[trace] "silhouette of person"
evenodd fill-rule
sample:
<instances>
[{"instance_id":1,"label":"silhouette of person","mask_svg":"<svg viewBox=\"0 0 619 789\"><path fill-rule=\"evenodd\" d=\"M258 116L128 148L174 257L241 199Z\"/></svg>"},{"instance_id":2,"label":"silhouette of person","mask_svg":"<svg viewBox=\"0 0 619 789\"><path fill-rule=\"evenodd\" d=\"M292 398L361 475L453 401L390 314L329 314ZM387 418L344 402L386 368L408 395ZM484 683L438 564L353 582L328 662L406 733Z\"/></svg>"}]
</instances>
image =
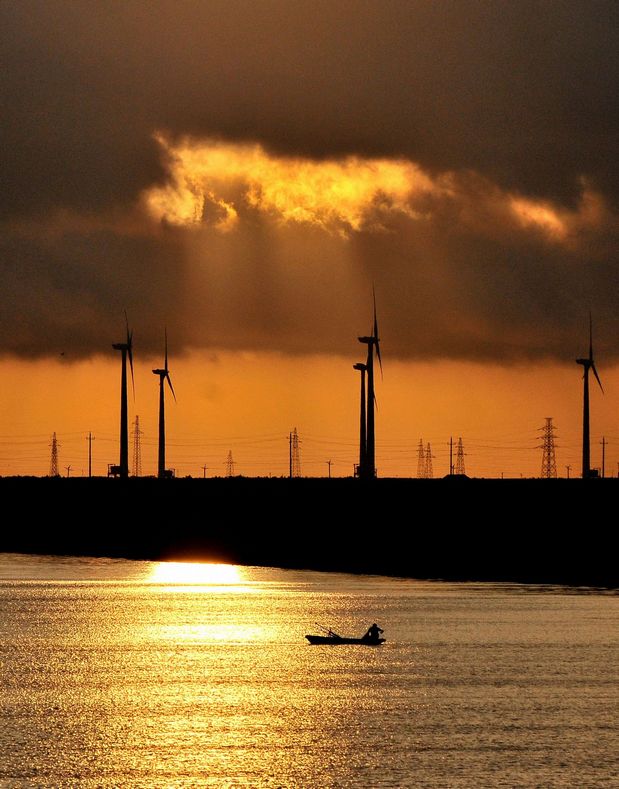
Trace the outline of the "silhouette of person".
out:
<instances>
[{"instance_id":1,"label":"silhouette of person","mask_svg":"<svg viewBox=\"0 0 619 789\"><path fill-rule=\"evenodd\" d=\"M366 633L363 637L363 639L368 641L377 642L380 636L384 631L374 622L368 629Z\"/></svg>"}]
</instances>

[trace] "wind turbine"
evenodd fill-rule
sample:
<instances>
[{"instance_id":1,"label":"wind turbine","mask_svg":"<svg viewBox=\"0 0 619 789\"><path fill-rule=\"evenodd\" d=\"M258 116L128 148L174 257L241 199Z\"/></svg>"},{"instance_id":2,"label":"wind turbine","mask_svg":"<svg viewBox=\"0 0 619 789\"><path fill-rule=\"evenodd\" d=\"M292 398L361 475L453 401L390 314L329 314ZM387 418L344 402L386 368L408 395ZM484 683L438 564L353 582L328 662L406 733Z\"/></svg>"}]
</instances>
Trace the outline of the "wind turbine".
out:
<instances>
[{"instance_id":1,"label":"wind turbine","mask_svg":"<svg viewBox=\"0 0 619 789\"><path fill-rule=\"evenodd\" d=\"M589 354L588 358L580 358L576 360L576 363L583 365L584 369L583 379L584 383L583 398L583 434L582 457L582 478L587 478L591 476L590 459L590 430L589 407L589 370L592 370L603 394L603 388L594 363L592 343L592 319L590 314L590 333Z\"/></svg>"},{"instance_id":2,"label":"wind turbine","mask_svg":"<svg viewBox=\"0 0 619 789\"><path fill-rule=\"evenodd\" d=\"M165 331L165 346L164 369L152 369L152 373L159 376L159 434L158 457L158 478L162 479L166 477L165 458L165 421L164 384L166 380L176 402L176 398L169 374L168 363L167 334L167 328Z\"/></svg>"},{"instance_id":3,"label":"wind turbine","mask_svg":"<svg viewBox=\"0 0 619 789\"><path fill-rule=\"evenodd\" d=\"M379 337L377 319L375 293L373 290L373 327L371 336L358 337L359 342L368 345L368 350L366 366L367 374L367 415L366 422L367 428L365 462L362 477L372 479L376 477L375 454L375 411L376 401L374 389L374 353L375 351L380 367L382 377L382 362L380 352Z\"/></svg>"},{"instance_id":4,"label":"wind turbine","mask_svg":"<svg viewBox=\"0 0 619 789\"><path fill-rule=\"evenodd\" d=\"M116 350L121 351L121 398L120 421L120 460L117 472L121 478L127 478L129 474L128 455L128 420L127 397L127 357L129 358L134 396L135 396L133 365L132 344L133 331L129 329L127 314L125 311L126 329L126 341L123 343L116 343L111 346Z\"/></svg>"},{"instance_id":5,"label":"wind turbine","mask_svg":"<svg viewBox=\"0 0 619 789\"><path fill-rule=\"evenodd\" d=\"M360 446L359 453L358 476L362 477L365 472L366 463L367 441L366 433L367 425L366 402L366 390L365 375L367 368L366 364L361 363L353 364L353 369L360 371L361 375L360 404Z\"/></svg>"}]
</instances>

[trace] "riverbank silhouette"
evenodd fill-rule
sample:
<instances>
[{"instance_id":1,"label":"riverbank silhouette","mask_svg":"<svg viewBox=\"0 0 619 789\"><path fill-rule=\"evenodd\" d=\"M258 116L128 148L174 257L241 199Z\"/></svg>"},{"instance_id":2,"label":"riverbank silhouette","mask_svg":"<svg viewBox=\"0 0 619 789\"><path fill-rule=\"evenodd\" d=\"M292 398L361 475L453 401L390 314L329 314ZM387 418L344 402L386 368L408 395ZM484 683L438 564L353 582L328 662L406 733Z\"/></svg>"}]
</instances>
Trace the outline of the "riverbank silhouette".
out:
<instances>
[{"instance_id":1,"label":"riverbank silhouette","mask_svg":"<svg viewBox=\"0 0 619 789\"><path fill-rule=\"evenodd\" d=\"M31 553L122 557L138 559L193 559L254 565L456 580L502 581L619 587L619 577L610 538L610 529L602 513L615 511L619 479L591 480L378 479L248 478L174 479L40 478L0 478L0 493L7 514L0 535L0 550Z\"/></svg>"}]
</instances>

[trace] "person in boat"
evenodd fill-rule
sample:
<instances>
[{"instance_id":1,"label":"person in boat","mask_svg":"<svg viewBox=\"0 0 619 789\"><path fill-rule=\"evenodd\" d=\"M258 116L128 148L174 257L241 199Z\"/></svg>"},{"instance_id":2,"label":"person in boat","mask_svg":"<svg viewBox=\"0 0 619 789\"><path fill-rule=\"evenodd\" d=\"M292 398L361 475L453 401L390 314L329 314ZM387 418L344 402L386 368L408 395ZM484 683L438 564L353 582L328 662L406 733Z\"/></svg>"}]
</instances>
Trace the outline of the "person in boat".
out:
<instances>
[{"instance_id":1,"label":"person in boat","mask_svg":"<svg viewBox=\"0 0 619 789\"><path fill-rule=\"evenodd\" d=\"M363 635L363 640L373 642L378 642L381 634L384 632L376 623L373 623L368 629L364 636Z\"/></svg>"}]
</instances>

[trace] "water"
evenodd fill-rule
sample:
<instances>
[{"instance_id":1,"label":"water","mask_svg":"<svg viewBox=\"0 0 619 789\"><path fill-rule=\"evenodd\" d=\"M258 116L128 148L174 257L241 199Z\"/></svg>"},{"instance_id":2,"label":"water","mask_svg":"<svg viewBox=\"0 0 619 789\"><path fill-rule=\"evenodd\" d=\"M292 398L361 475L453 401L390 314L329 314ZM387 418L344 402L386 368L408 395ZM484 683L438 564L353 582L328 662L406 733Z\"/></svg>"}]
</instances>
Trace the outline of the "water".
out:
<instances>
[{"instance_id":1,"label":"water","mask_svg":"<svg viewBox=\"0 0 619 789\"><path fill-rule=\"evenodd\" d=\"M574 787L619 787L619 598L611 593L513 585L455 584L258 568L176 565L117 560L34 557L0 554L0 787ZM388 642L380 648L309 646L303 637L323 623L346 635L359 635L375 620L384 628Z\"/></svg>"}]
</instances>

